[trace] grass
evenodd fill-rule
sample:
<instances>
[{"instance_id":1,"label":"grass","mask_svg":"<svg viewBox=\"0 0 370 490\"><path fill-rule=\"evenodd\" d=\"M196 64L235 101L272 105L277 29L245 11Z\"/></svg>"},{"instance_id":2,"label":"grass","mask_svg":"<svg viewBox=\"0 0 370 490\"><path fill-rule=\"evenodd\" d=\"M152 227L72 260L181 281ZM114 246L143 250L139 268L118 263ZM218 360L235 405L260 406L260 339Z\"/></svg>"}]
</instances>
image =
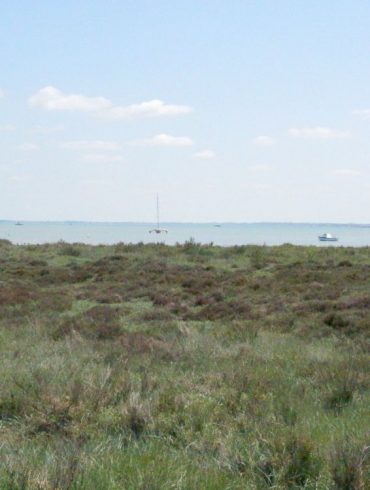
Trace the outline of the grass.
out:
<instances>
[{"instance_id":1,"label":"grass","mask_svg":"<svg viewBox=\"0 0 370 490\"><path fill-rule=\"evenodd\" d=\"M342 489L365 490L370 487L369 412L370 248L262 247L249 246L224 248L197 244L192 240L179 246L118 244L110 247L60 243L47 245L15 246L3 239L0 244L0 489L299 489Z\"/></svg>"}]
</instances>

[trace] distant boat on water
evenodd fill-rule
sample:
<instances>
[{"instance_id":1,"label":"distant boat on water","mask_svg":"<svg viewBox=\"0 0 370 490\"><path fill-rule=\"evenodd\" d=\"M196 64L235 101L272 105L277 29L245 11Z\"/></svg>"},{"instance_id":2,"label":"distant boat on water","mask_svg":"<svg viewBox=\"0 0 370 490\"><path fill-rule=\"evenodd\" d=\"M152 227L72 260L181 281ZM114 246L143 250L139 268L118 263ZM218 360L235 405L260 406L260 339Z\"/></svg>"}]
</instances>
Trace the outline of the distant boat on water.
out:
<instances>
[{"instance_id":1,"label":"distant boat on water","mask_svg":"<svg viewBox=\"0 0 370 490\"><path fill-rule=\"evenodd\" d=\"M16 222L15 225L18 226L23 226L23 223L20 222Z\"/></svg>"},{"instance_id":2,"label":"distant boat on water","mask_svg":"<svg viewBox=\"0 0 370 490\"><path fill-rule=\"evenodd\" d=\"M338 241L338 238L334 236L329 233L324 233L324 234L318 236L319 241Z\"/></svg>"},{"instance_id":3,"label":"distant boat on water","mask_svg":"<svg viewBox=\"0 0 370 490\"><path fill-rule=\"evenodd\" d=\"M160 228L159 217L159 198L157 193L157 226L149 231L149 233L153 233L157 234L168 233L168 230L164 228Z\"/></svg>"}]
</instances>

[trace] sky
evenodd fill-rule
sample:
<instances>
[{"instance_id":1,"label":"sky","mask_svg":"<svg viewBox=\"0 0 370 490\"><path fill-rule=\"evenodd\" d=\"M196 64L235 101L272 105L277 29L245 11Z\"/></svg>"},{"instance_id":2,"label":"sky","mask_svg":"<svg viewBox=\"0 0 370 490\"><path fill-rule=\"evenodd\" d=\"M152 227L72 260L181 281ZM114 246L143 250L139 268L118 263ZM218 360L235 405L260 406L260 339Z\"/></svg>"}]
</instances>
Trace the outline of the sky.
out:
<instances>
[{"instance_id":1,"label":"sky","mask_svg":"<svg viewBox=\"0 0 370 490\"><path fill-rule=\"evenodd\" d=\"M370 223L370 2L366 0L68 0L62 2L27 0L1 1L0 37L0 219L29 220L155 221L157 192L160 200L160 216L162 222L297 222Z\"/></svg>"}]
</instances>

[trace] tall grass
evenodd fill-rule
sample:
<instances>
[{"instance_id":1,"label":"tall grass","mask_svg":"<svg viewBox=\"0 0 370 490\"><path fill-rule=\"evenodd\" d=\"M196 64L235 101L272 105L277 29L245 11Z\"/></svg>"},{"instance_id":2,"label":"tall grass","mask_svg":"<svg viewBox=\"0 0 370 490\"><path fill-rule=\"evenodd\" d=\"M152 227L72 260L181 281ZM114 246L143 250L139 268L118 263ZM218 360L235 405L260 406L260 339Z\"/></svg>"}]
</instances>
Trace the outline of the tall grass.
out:
<instances>
[{"instance_id":1,"label":"tall grass","mask_svg":"<svg viewBox=\"0 0 370 490\"><path fill-rule=\"evenodd\" d=\"M19 247L1 243L0 312L0 489L294 489L341 489L366 490L370 485L369 472L369 351L370 299L368 286L370 249L318 249L287 246L222 248L189 242L186 246L138 245L119 244L113 247L62 244Z\"/></svg>"}]
</instances>

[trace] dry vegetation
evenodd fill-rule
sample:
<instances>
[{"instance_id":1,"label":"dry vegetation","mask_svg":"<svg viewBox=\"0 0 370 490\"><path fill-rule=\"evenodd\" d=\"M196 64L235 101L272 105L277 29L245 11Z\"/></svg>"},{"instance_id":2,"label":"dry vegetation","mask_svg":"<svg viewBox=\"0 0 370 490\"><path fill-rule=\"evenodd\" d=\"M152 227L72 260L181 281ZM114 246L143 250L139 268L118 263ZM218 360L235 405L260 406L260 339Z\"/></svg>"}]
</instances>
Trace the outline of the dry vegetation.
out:
<instances>
[{"instance_id":1,"label":"dry vegetation","mask_svg":"<svg viewBox=\"0 0 370 490\"><path fill-rule=\"evenodd\" d=\"M369 412L370 248L263 247L250 246L227 248L199 245L191 241L182 246L140 245L92 246L62 243L36 246L14 246L4 240L0 242L0 489L299 489L365 490L370 488L369 467Z\"/></svg>"}]
</instances>

